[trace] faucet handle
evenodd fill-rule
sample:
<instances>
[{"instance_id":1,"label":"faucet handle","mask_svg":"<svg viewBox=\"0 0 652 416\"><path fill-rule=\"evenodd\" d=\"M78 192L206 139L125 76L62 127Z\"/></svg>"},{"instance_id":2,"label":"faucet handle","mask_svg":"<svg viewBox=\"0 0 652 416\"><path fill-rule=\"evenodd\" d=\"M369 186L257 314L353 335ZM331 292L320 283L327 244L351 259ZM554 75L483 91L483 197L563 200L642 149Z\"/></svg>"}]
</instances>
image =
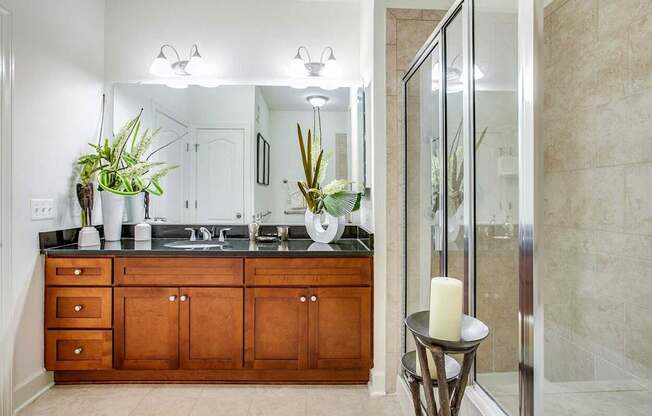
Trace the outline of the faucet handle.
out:
<instances>
[{"instance_id":1,"label":"faucet handle","mask_svg":"<svg viewBox=\"0 0 652 416\"><path fill-rule=\"evenodd\" d=\"M226 240L226 231L229 231L233 228L221 228L219 232L219 242L225 242Z\"/></svg>"},{"instance_id":2,"label":"faucet handle","mask_svg":"<svg viewBox=\"0 0 652 416\"><path fill-rule=\"evenodd\" d=\"M186 228L183 230L189 231L191 232L190 239L190 241L196 241L196 230L193 228Z\"/></svg>"}]
</instances>

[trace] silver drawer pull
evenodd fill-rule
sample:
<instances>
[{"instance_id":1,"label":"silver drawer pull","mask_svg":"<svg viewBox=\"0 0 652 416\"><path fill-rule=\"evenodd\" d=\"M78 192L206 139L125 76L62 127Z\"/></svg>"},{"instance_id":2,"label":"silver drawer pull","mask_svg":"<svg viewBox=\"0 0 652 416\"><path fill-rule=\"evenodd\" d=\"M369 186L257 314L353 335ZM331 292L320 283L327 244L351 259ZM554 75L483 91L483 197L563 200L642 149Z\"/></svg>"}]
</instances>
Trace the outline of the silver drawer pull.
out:
<instances>
[{"instance_id":1,"label":"silver drawer pull","mask_svg":"<svg viewBox=\"0 0 652 416\"><path fill-rule=\"evenodd\" d=\"M310 297L310 299L312 302L316 302L317 300L317 296L313 295Z\"/></svg>"},{"instance_id":2,"label":"silver drawer pull","mask_svg":"<svg viewBox=\"0 0 652 416\"><path fill-rule=\"evenodd\" d=\"M74 354L78 355L82 353L83 349L82 347L78 347L73 350Z\"/></svg>"},{"instance_id":3,"label":"silver drawer pull","mask_svg":"<svg viewBox=\"0 0 652 416\"><path fill-rule=\"evenodd\" d=\"M78 276L82 274L82 270L80 269L74 269L73 274L76 276Z\"/></svg>"},{"instance_id":4,"label":"silver drawer pull","mask_svg":"<svg viewBox=\"0 0 652 416\"><path fill-rule=\"evenodd\" d=\"M74 310L75 312L79 312L83 309L83 305L76 305L74 306Z\"/></svg>"},{"instance_id":5,"label":"silver drawer pull","mask_svg":"<svg viewBox=\"0 0 652 416\"><path fill-rule=\"evenodd\" d=\"M176 301L176 297L177 299L176 295L173 295L169 296L169 301L173 302Z\"/></svg>"},{"instance_id":6,"label":"silver drawer pull","mask_svg":"<svg viewBox=\"0 0 652 416\"><path fill-rule=\"evenodd\" d=\"M180 301L184 302L185 301L189 298L188 297L187 295L181 295L180 297Z\"/></svg>"},{"instance_id":7,"label":"silver drawer pull","mask_svg":"<svg viewBox=\"0 0 652 416\"><path fill-rule=\"evenodd\" d=\"M303 302L301 303L306 302L306 300L307 300L305 296L301 296L300 299L300 301Z\"/></svg>"}]
</instances>

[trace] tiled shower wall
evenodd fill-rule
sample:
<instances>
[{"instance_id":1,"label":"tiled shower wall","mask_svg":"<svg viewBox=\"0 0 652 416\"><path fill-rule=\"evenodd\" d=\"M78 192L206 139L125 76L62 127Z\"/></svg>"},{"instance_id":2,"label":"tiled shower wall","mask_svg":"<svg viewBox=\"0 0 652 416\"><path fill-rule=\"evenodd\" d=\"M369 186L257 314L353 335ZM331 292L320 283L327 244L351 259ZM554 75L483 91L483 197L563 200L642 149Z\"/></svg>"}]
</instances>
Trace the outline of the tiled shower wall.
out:
<instances>
[{"instance_id":1,"label":"tiled shower wall","mask_svg":"<svg viewBox=\"0 0 652 416\"><path fill-rule=\"evenodd\" d=\"M386 121L387 163L387 201L386 205L388 253L387 268L387 324L386 333L387 345L386 388L388 392L395 392L396 380L401 353L401 343L400 339L402 319L401 304L401 283L403 275L403 254L402 247L403 235L401 229L401 210L404 186L403 165L402 157L404 144L403 129L403 115L401 99L401 81L416 53L436 27L446 12L441 10L401 9L387 9L386 18L386 100L387 110Z\"/></svg>"},{"instance_id":2,"label":"tiled shower wall","mask_svg":"<svg viewBox=\"0 0 652 416\"><path fill-rule=\"evenodd\" d=\"M652 2L640 0L559 0L546 9L545 26L545 84L544 107L545 172L544 187L544 237L545 377L551 381L642 380L652 377Z\"/></svg>"}]
</instances>

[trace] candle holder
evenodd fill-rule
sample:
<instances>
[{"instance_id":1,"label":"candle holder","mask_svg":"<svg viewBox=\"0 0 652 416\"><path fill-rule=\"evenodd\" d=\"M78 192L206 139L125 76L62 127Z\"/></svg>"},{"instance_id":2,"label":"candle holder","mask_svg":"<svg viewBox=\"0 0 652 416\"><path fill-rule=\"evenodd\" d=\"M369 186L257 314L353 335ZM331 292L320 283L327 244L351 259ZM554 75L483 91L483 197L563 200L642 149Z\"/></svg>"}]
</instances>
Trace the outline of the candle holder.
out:
<instances>
[{"instance_id":1,"label":"candle holder","mask_svg":"<svg viewBox=\"0 0 652 416\"><path fill-rule=\"evenodd\" d=\"M402 360L403 371L411 391L416 416L422 415L419 391L419 386L423 385L426 402L426 412L428 416L457 416L460 410L462 400L477 349L482 341L490 334L487 326L479 320L467 315L463 315L461 326L461 337L459 341L441 340L430 337L429 330L429 311L423 311L412 314L406 318L405 325L414 337L416 345L416 352L409 352L403 355ZM437 379L433 380L431 376L427 358L427 350L432 353L437 372ZM462 354L464 358L461 365L446 354ZM440 407L439 411L433 392L434 387L438 387ZM417 374L416 367L416 360L420 361L421 375ZM439 380L448 380L440 384Z\"/></svg>"}]
</instances>

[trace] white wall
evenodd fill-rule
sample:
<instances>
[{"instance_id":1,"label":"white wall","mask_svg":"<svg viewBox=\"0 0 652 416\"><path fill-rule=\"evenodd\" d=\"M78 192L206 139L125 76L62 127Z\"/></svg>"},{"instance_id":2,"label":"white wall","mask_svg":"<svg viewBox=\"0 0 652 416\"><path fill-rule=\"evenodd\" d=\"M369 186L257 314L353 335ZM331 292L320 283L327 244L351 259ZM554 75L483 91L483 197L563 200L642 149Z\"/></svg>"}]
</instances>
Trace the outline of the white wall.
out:
<instances>
[{"instance_id":1,"label":"white wall","mask_svg":"<svg viewBox=\"0 0 652 416\"><path fill-rule=\"evenodd\" d=\"M13 141L13 281L16 331L14 369L14 385L17 389L15 399L17 405L34 386L43 370L43 280L42 259L39 254L37 233L43 230L64 228L79 225L79 219L70 215L77 204L72 191L74 162L81 152L88 150L87 141L95 141L99 122L101 97L103 91L104 23L104 0L15 0L10 6L13 13L13 45L15 57L15 81L13 95L14 134ZM56 200L57 215L54 220L31 222L30 198L52 198Z\"/></svg>"},{"instance_id":2,"label":"white wall","mask_svg":"<svg viewBox=\"0 0 652 416\"><path fill-rule=\"evenodd\" d=\"M273 202L271 207L272 215L266 219L266 222L274 223L303 224L304 220L302 215L285 215L286 199L289 190L293 191L297 190L296 182L304 177L299 151L296 124L300 123L305 139L308 129L313 130L313 111L271 111L270 115L271 125L271 133L268 139L271 146L270 196ZM323 183L327 184L335 178L335 135L339 133L349 134L349 112L322 112L322 148L332 151L333 155L328 165ZM283 179L288 179L287 185L282 183Z\"/></svg>"},{"instance_id":3,"label":"white wall","mask_svg":"<svg viewBox=\"0 0 652 416\"><path fill-rule=\"evenodd\" d=\"M182 2L169 0L112 0L107 2L106 21L106 79L126 81L153 78L148 72L149 65L163 43L172 43L182 55L187 55L192 44L196 42L213 75L228 81L259 85L263 81L288 80L287 67L298 46L306 45L316 61L324 46L332 46L343 70L342 79L359 80L359 56L358 5L354 2L330 2L298 0L261 1L257 0L187 0Z\"/></svg>"}]
</instances>

